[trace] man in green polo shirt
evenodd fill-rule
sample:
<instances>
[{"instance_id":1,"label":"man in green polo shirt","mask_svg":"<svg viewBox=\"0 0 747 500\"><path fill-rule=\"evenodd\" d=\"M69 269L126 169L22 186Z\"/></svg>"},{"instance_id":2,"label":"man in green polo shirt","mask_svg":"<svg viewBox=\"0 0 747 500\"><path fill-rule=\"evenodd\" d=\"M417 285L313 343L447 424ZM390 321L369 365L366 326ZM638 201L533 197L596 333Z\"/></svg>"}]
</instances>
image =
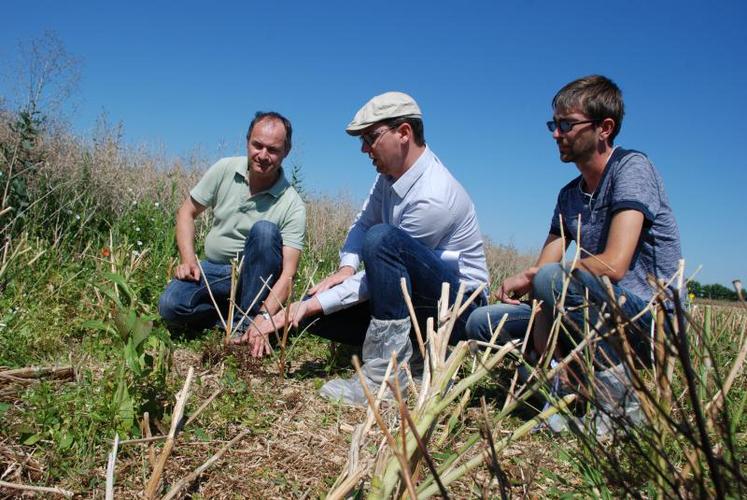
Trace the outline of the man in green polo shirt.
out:
<instances>
[{"instance_id":1,"label":"man in green polo shirt","mask_svg":"<svg viewBox=\"0 0 747 500\"><path fill-rule=\"evenodd\" d=\"M160 314L169 328L194 332L215 326L218 316L205 283L206 279L219 307L226 312L230 290L230 259L243 256L244 260L238 284L237 305L243 312L254 302L249 312L250 321L243 321L236 342L249 342L256 357L265 354L266 343L258 331L267 328L263 323L279 310L291 292L291 280L297 270L305 233L305 205L283 174L282 162L291 149L292 127L286 118L275 112L258 112L250 125L247 135L248 157L222 158L208 170L178 210L176 218L176 240L180 258L174 277L160 298L159 305ZM195 219L208 207L213 209L213 225L205 241L205 259L198 264L194 249ZM271 293L264 284L272 287Z\"/></svg>"}]
</instances>

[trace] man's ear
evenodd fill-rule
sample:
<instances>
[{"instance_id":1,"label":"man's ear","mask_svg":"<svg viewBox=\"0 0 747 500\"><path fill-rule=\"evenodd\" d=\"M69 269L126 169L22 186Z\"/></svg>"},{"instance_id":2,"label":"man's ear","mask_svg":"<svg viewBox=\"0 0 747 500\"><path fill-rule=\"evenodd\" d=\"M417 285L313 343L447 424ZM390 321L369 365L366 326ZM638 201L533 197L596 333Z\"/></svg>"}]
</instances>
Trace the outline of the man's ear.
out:
<instances>
[{"instance_id":1,"label":"man's ear","mask_svg":"<svg viewBox=\"0 0 747 500\"><path fill-rule=\"evenodd\" d=\"M401 143L404 144L413 140L413 129L409 123L405 122L400 125L397 130L401 137Z\"/></svg>"},{"instance_id":2,"label":"man's ear","mask_svg":"<svg viewBox=\"0 0 747 500\"><path fill-rule=\"evenodd\" d=\"M612 135L616 125L615 121L611 118L604 118L600 123L601 131L600 138L606 142L609 142L611 135Z\"/></svg>"}]
</instances>

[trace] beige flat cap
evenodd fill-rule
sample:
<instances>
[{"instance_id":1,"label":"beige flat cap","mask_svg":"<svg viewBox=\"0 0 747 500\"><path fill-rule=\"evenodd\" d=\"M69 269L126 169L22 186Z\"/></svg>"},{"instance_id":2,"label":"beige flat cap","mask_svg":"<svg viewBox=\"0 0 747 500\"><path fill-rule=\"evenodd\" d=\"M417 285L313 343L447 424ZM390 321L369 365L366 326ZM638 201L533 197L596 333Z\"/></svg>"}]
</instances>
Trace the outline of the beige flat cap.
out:
<instances>
[{"instance_id":1,"label":"beige flat cap","mask_svg":"<svg viewBox=\"0 0 747 500\"><path fill-rule=\"evenodd\" d=\"M412 97L404 93L398 92L389 92L375 96L370 100L358 111L353 119L346 127L346 132L351 135L357 135L363 130L378 122L394 118L405 117L413 117L422 118L422 114L420 108Z\"/></svg>"}]
</instances>

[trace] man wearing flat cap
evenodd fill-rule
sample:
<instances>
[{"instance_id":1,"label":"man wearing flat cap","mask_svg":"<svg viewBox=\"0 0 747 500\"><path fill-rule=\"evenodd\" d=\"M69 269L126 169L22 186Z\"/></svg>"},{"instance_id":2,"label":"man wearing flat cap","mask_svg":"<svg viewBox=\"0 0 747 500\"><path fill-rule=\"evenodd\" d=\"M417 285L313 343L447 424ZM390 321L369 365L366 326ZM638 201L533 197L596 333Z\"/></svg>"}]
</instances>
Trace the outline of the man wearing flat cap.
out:
<instances>
[{"instance_id":1,"label":"man wearing flat cap","mask_svg":"<svg viewBox=\"0 0 747 500\"><path fill-rule=\"evenodd\" d=\"M489 281L482 239L473 203L467 193L425 143L421 110L411 96L398 92L389 92L373 98L360 109L346 129L347 133L360 138L362 152L370 158L378 174L368 197L350 229L340 253L339 269L310 290L306 300L292 304L290 316L295 326L309 324L312 318L317 320L309 327L311 332L338 342L363 346L363 372L368 385L376 389L383 380L392 352L396 353L398 365L408 362L413 352L410 316L400 288L400 279L404 277L423 332L427 316L435 317L443 281L450 283L452 302L462 280L470 291ZM321 389L322 396L349 404L365 405L367 400L357 376L349 380L334 379ZM468 311L455 325L452 342L462 339ZM407 387L406 374L400 369L400 387ZM279 312L273 319L280 325L286 320ZM479 297L474 306L485 304L485 297Z\"/></svg>"}]
</instances>

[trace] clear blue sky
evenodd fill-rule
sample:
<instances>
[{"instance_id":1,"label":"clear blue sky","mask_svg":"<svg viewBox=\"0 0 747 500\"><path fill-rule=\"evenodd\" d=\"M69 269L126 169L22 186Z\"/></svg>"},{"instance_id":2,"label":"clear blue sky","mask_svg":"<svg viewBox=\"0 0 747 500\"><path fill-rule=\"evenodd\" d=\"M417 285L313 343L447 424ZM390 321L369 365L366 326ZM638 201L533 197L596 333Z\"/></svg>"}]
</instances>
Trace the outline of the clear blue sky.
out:
<instances>
[{"instance_id":1,"label":"clear blue sky","mask_svg":"<svg viewBox=\"0 0 747 500\"><path fill-rule=\"evenodd\" d=\"M747 161L739 146L747 131L747 8L743 1L703 1L547 2L534 0L435 2L311 2L68 2L62 1L6 2L0 39L0 66L15 56L17 44L52 29L83 65L73 126L80 134L89 134L102 110L112 122L122 121L127 142L164 148L170 155L187 156L197 148L209 163L225 154L243 154L243 135L255 110L278 110L293 120L295 145L289 161L301 164L307 190L333 195L346 192L356 201L362 200L374 177L372 165L343 129L358 108L373 95L396 89L414 95L423 110L427 141L474 198L483 232L497 243L512 244L523 250L537 249L545 239L558 189L578 173L574 166L561 163L544 122L551 116L550 99L563 84L584 74L601 73L613 78L623 89L627 112L617 144L646 152L662 174L680 229L689 272L702 264L699 281L728 284L734 277L747 281Z\"/></svg>"}]
</instances>

